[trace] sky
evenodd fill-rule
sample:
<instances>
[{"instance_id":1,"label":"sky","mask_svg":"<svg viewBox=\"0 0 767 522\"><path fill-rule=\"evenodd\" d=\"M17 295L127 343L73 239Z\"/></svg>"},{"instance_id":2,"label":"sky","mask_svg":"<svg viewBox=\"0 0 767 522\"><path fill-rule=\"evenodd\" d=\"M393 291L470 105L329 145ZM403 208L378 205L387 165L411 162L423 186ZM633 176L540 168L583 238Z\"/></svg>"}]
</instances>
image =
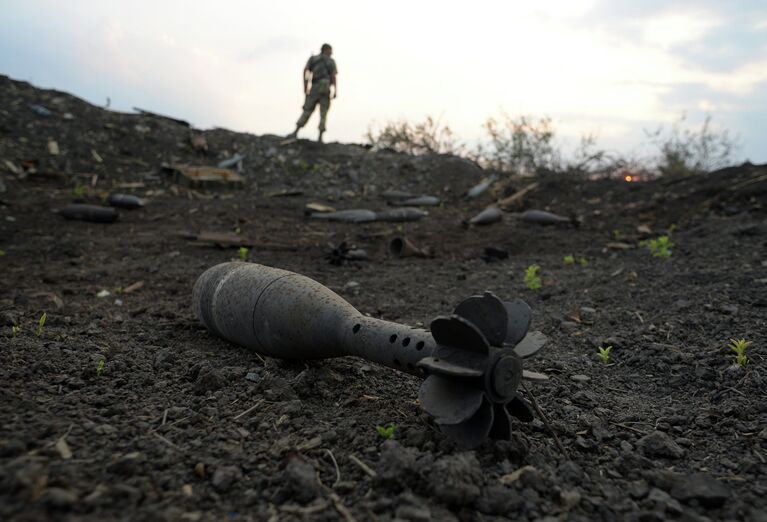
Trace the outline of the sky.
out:
<instances>
[{"instance_id":1,"label":"sky","mask_svg":"<svg viewBox=\"0 0 767 522\"><path fill-rule=\"evenodd\" d=\"M484 137L483 121L504 111L510 115L551 116L562 146L573 147L584 134L596 134L601 147L632 155L646 140L645 131L670 126L685 113L686 123L698 129L708 114L717 132L725 129L740 138L737 158L767 163L767 2L763 0L642 0L569 0L452 2L304 0L263 1L85 0L72 1L0 0L0 74L74 94L100 106L110 99L112 109L130 111L134 106L188 120L198 128L222 127L259 134L290 133L303 105L301 77L304 63L325 42L332 44L338 68L338 95L329 112L326 141L363 142L367 129L395 120L419 121L430 115L449 125L456 135L471 145ZM300 136L315 138L318 115L314 116Z\"/></svg>"}]
</instances>

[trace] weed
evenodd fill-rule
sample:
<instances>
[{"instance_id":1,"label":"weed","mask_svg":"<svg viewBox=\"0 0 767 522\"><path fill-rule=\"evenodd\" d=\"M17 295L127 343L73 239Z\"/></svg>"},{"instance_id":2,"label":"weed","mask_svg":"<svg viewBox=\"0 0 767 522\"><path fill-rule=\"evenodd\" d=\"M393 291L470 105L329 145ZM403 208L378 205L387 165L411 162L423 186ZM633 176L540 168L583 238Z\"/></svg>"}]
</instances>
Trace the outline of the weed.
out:
<instances>
[{"instance_id":1,"label":"weed","mask_svg":"<svg viewBox=\"0 0 767 522\"><path fill-rule=\"evenodd\" d=\"M386 427L378 425L376 426L376 430L379 436L385 439L393 439L396 427L394 424L390 424L390 425Z\"/></svg>"},{"instance_id":2,"label":"weed","mask_svg":"<svg viewBox=\"0 0 767 522\"><path fill-rule=\"evenodd\" d=\"M38 327L36 333L38 337L42 335L47 318L47 314L44 312L41 316L38 321Z\"/></svg>"},{"instance_id":3,"label":"weed","mask_svg":"<svg viewBox=\"0 0 767 522\"><path fill-rule=\"evenodd\" d=\"M625 237L621 231L615 228L612 232L613 238L617 241L621 241L625 239Z\"/></svg>"},{"instance_id":4,"label":"weed","mask_svg":"<svg viewBox=\"0 0 767 522\"><path fill-rule=\"evenodd\" d=\"M603 364L608 364L609 362L610 357L610 353L612 349L612 346L607 346L609 347L605 348L601 347L598 347L598 355Z\"/></svg>"},{"instance_id":5,"label":"weed","mask_svg":"<svg viewBox=\"0 0 767 522\"><path fill-rule=\"evenodd\" d=\"M674 245L666 234L657 238L641 242L640 244L646 247L651 252L654 257L664 258L668 258L672 256L672 249Z\"/></svg>"},{"instance_id":6,"label":"weed","mask_svg":"<svg viewBox=\"0 0 767 522\"><path fill-rule=\"evenodd\" d=\"M17 325L13 325L12 327L11 325L11 333L12 337L16 337L20 332L21 331L21 327Z\"/></svg>"},{"instance_id":7,"label":"weed","mask_svg":"<svg viewBox=\"0 0 767 522\"><path fill-rule=\"evenodd\" d=\"M575 261L575 257L572 255L565 255L563 259L563 263L566 265L574 265Z\"/></svg>"},{"instance_id":8,"label":"weed","mask_svg":"<svg viewBox=\"0 0 767 522\"><path fill-rule=\"evenodd\" d=\"M527 267L525 271L524 282L527 287L532 290L537 290L541 288L542 284L541 279L538 274L540 268L538 264L534 264Z\"/></svg>"},{"instance_id":9,"label":"weed","mask_svg":"<svg viewBox=\"0 0 767 522\"><path fill-rule=\"evenodd\" d=\"M86 187L81 185L77 185L73 190L73 195L80 198L85 196L86 194Z\"/></svg>"},{"instance_id":10,"label":"weed","mask_svg":"<svg viewBox=\"0 0 767 522\"><path fill-rule=\"evenodd\" d=\"M310 166L308 162L304 159L300 159L297 161L297 165L302 173L306 173L310 171Z\"/></svg>"},{"instance_id":11,"label":"weed","mask_svg":"<svg viewBox=\"0 0 767 522\"><path fill-rule=\"evenodd\" d=\"M728 346L731 350L735 352L736 356L736 362L740 367L744 367L748 363L748 358L745 354L745 350L753 343L751 341L747 341L744 339L735 340L737 339L732 339Z\"/></svg>"},{"instance_id":12,"label":"weed","mask_svg":"<svg viewBox=\"0 0 767 522\"><path fill-rule=\"evenodd\" d=\"M96 376L99 378L105 367L105 363L103 359L100 359L98 363L96 369Z\"/></svg>"},{"instance_id":13,"label":"weed","mask_svg":"<svg viewBox=\"0 0 767 522\"><path fill-rule=\"evenodd\" d=\"M241 261L246 261L248 256L249 250L248 248L244 247L240 247L238 253L239 251L239 256Z\"/></svg>"},{"instance_id":14,"label":"weed","mask_svg":"<svg viewBox=\"0 0 767 522\"><path fill-rule=\"evenodd\" d=\"M0 249L0 257L6 256L4 255L6 254L4 250Z\"/></svg>"},{"instance_id":15,"label":"weed","mask_svg":"<svg viewBox=\"0 0 767 522\"><path fill-rule=\"evenodd\" d=\"M588 262L586 258L584 257L582 257L578 259L578 262L581 267L586 267L588 264Z\"/></svg>"},{"instance_id":16,"label":"weed","mask_svg":"<svg viewBox=\"0 0 767 522\"><path fill-rule=\"evenodd\" d=\"M234 226L232 230L236 235L240 235L241 233L241 228L238 226Z\"/></svg>"}]
</instances>

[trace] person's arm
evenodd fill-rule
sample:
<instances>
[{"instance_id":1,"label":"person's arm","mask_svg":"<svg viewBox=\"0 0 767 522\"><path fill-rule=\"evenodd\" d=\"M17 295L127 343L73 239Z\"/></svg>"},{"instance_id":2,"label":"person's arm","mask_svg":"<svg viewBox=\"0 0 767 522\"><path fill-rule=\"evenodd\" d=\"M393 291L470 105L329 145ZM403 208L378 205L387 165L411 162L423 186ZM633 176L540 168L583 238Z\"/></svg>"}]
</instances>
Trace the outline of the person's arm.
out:
<instances>
[{"instance_id":1,"label":"person's arm","mask_svg":"<svg viewBox=\"0 0 767 522\"><path fill-rule=\"evenodd\" d=\"M337 92L338 88L337 87L336 75L337 74L333 73L330 76L330 82L333 88L333 98L337 98Z\"/></svg>"},{"instance_id":2,"label":"person's arm","mask_svg":"<svg viewBox=\"0 0 767 522\"><path fill-rule=\"evenodd\" d=\"M308 86L311 73L310 69L306 66L303 72L303 90L304 94L308 94Z\"/></svg>"}]
</instances>

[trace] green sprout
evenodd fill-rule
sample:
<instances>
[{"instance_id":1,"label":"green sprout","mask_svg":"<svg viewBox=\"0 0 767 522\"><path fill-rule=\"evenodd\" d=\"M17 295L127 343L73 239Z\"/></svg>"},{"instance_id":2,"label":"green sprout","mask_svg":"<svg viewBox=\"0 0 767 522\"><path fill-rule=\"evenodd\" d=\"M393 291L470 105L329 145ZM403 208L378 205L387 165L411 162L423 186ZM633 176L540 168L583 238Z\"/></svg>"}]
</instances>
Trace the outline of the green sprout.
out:
<instances>
[{"instance_id":1,"label":"green sprout","mask_svg":"<svg viewBox=\"0 0 767 522\"><path fill-rule=\"evenodd\" d=\"M731 350L735 352L736 356L736 362L740 367L744 367L748 363L748 358L745 354L745 350L753 343L751 341L747 341L744 339L735 340L737 339L732 339L728 346Z\"/></svg>"},{"instance_id":2,"label":"green sprout","mask_svg":"<svg viewBox=\"0 0 767 522\"><path fill-rule=\"evenodd\" d=\"M396 427L394 424L390 424L390 425L386 427L379 425L376 426L376 430L379 436L385 439L393 439Z\"/></svg>"},{"instance_id":3,"label":"green sprout","mask_svg":"<svg viewBox=\"0 0 767 522\"><path fill-rule=\"evenodd\" d=\"M674 244L670 240L668 236L664 235L654 239L644 241L640 244L646 247L654 257L667 258L671 257Z\"/></svg>"},{"instance_id":4,"label":"green sprout","mask_svg":"<svg viewBox=\"0 0 767 522\"><path fill-rule=\"evenodd\" d=\"M233 227L233 231L236 235L240 235L241 233L241 228L239 226L235 226Z\"/></svg>"},{"instance_id":5,"label":"green sprout","mask_svg":"<svg viewBox=\"0 0 767 522\"><path fill-rule=\"evenodd\" d=\"M534 264L527 267L525 271L524 282L527 287L532 290L537 290L541 288L542 284L541 279L538 274L540 268L538 264Z\"/></svg>"},{"instance_id":6,"label":"green sprout","mask_svg":"<svg viewBox=\"0 0 767 522\"><path fill-rule=\"evenodd\" d=\"M598 347L598 355L603 364L605 364L605 365L609 363L610 355L611 349L612 351L612 346L608 346L607 348L603 348L602 346Z\"/></svg>"},{"instance_id":7,"label":"green sprout","mask_svg":"<svg viewBox=\"0 0 767 522\"><path fill-rule=\"evenodd\" d=\"M44 312L41 316L38 321L38 327L36 333L38 337L42 335L47 318L47 314Z\"/></svg>"},{"instance_id":8,"label":"green sprout","mask_svg":"<svg viewBox=\"0 0 767 522\"><path fill-rule=\"evenodd\" d=\"M103 359L100 359L98 363L96 369L96 376L99 378L105 367L105 363Z\"/></svg>"},{"instance_id":9,"label":"green sprout","mask_svg":"<svg viewBox=\"0 0 767 522\"><path fill-rule=\"evenodd\" d=\"M0 250L0 257L2 257L6 255L5 251L1 249Z\"/></svg>"},{"instance_id":10,"label":"green sprout","mask_svg":"<svg viewBox=\"0 0 767 522\"><path fill-rule=\"evenodd\" d=\"M616 229L615 228L612 232L613 238L617 241L621 241L625 239L625 237L620 230Z\"/></svg>"},{"instance_id":11,"label":"green sprout","mask_svg":"<svg viewBox=\"0 0 767 522\"><path fill-rule=\"evenodd\" d=\"M77 185L73 190L73 194L77 197L84 197L86 194L86 187L82 185Z\"/></svg>"},{"instance_id":12,"label":"green sprout","mask_svg":"<svg viewBox=\"0 0 767 522\"><path fill-rule=\"evenodd\" d=\"M586 258L584 257L580 257L578 260L579 265L582 267L586 267L588 264L588 262Z\"/></svg>"},{"instance_id":13,"label":"green sprout","mask_svg":"<svg viewBox=\"0 0 767 522\"><path fill-rule=\"evenodd\" d=\"M20 332L21 331L21 327L17 325L13 325L12 327L11 325L11 333L12 337L16 337Z\"/></svg>"},{"instance_id":14,"label":"green sprout","mask_svg":"<svg viewBox=\"0 0 767 522\"><path fill-rule=\"evenodd\" d=\"M302 173L306 173L310 171L310 166L308 162L302 158L298 160L297 164Z\"/></svg>"},{"instance_id":15,"label":"green sprout","mask_svg":"<svg viewBox=\"0 0 767 522\"><path fill-rule=\"evenodd\" d=\"M243 246L239 248L239 256L241 261L246 261L248 256L249 250L249 249Z\"/></svg>"},{"instance_id":16,"label":"green sprout","mask_svg":"<svg viewBox=\"0 0 767 522\"><path fill-rule=\"evenodd\" d=\"M566 265L573 265L575 262L575 257L572 255L565 255L563 259L563 263Z\"/></svg>"}]
</instances>

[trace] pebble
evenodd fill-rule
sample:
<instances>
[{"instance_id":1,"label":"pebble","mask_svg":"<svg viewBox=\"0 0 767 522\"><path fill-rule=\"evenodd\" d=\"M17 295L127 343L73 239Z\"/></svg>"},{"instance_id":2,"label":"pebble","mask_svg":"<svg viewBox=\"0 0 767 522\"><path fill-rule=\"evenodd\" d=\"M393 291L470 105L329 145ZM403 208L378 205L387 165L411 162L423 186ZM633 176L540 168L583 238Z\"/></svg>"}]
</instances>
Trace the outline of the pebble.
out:
<instances>
[{"instance_id":1,"label":"pebble","mask_svg":"<svg viewBox=\"0 0 767 522\"><path fill-rule=\"evenodd\" d=\"M301 458L293 458L286 467L283 476L286 488L291 494L292 498L301 503L308 503L316 497L319 491L319 487L316 471L312 465Z\"/></svg>"},{"instance_id":2,"label":"pebble","mask_svg":"<svg viewBox=\"0 0 767 522\"><path fill-rule=\"evenodd\" d=\"M653 431L638 440L636 444L639 451L644 455L648 457L652 457L681 458L685 453L684 449L675 442L670 436L663 432L659 431Z\"/></svg>"},{"instance_id":3,"label":"pebble","mask_svg":"<svg viewBox=\"0 0 767 522\"><path fill-rule=\"evenodd\" d=\"M582 374L575 374L570 376L570 379L575 382L582 383L583 383L587 382L591 380L589 376Z\"/></svg>"},{"instance_id":4,"label":"pebble","mask_svg":"<svg viewBox=\"0 0 767 522\"><path fill-rule=\"evenodd\" d=\"M729 498L731 494L730 489L726 484L705 473L696 473L691 475L681 476L673 483L671 490L671 496L687 504L696 501L701 505L708 508L717 508L722 506Z\"/></svg>"},{"instance_id":5,"label":"pebble","mask_svg":"<svg viewBox=\"0 0 767 522\"><path fill-rule=\"evenodd\" d=\"M560 329L567 332L573 331L577 329L579 325L577 323L569 321L562 321L560 324Z\"/></svg>"},{"instance_id":6,"label":"pebble","mask_svg":"<svg viewBox=\"0 0 767 522\"><path fill-rule=\"evenodd\" d=\"M682 514L683 509L679 502L670 496L669 494L662 490L657 488L651 488L647 498L651 501L655 502L659 507L663 507L668 512L674 514Z\"/></svg>"},{"instance_id":7,"label":"pebble","mask_svg":"<svg viewBox=\"0 0 767 522\"><path fill-rule=\"evenodd\" d=\"M211 482L214 489L222 493L229 489L234 483L241 480L243 476L241 469L237 466L223 466L216 469Z\"/></svg>"},{"instance_id":8,"label":"pebble","mask_svg":"<svg viewBox=\"0 0 767 522\"><path fill-rule=\"evenodd\" d=\"M76 493L67 489L53 487L45 490L42 496L41 500L44 504L54 508L62 509L66 509L70 508L78 501L78 497Z\"/></svg>"},{"instance_id":9,"label":"pebble","mask_svg":"<svg viewBox=\"0 0 767 522\"><path fill-rule=\"evenodd\" d=\"M376 467L377 477L377 481L385 485L396 486L405 486L409 478L415 475L416 461L418 454L417 450L409 448L405 448L397 442L393 440L386 440L381 447L381 455Z\"/></svg>"}]
</instances>

